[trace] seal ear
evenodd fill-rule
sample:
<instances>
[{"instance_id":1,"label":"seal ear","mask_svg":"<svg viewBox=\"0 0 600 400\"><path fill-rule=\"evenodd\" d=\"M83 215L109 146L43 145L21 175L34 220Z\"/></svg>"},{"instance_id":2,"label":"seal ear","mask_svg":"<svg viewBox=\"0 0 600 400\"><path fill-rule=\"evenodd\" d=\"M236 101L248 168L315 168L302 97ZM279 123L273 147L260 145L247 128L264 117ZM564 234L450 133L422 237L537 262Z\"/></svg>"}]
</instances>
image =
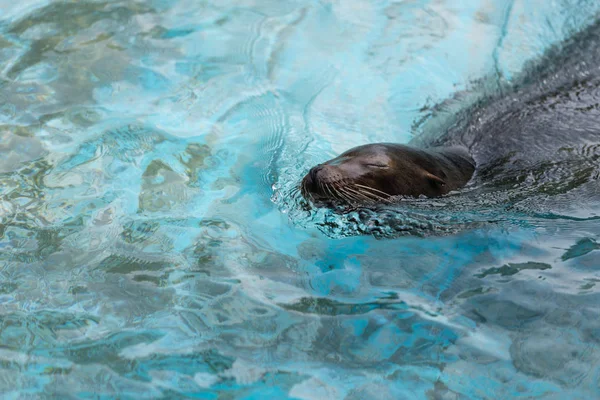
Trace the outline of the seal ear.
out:
<instances>
[{"instance_id":1,"label":"seal ear","mask_svg":"<svg viewBox=\"0 0 600 400\"><path fill-rule=\"evenodd\" d=\"M436 185L442 186L442 187L446 185L446 183L444 180L437 176L428 172L424 171L424 176L431 182Z\"/></svg>"}]
</instances>

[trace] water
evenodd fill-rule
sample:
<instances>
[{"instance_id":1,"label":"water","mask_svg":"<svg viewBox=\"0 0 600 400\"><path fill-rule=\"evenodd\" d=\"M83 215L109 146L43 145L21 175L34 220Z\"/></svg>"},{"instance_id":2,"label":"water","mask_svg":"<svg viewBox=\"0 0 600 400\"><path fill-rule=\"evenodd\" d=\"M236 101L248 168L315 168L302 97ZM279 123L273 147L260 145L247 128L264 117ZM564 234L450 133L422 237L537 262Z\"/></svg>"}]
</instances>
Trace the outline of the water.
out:
<instances>
[{"instance_id":1,"label":"water","mask_svg":"<svg viewBox=\"0 0 600 400\"><path fill-rule=\"evenodd\" d=\"M284 1L254 0L213 2L156 0L152 1L1 1L0 182L0 390L6 398L278 398L315 399L598 398L600 324L598 302L600 232L597 202L568 210L563 218L541 219L513 212L508 220L498 201L461 213L435 211L435 201L419 209L424 216L399 234L365 226L363 217L303 209L292 193L298 179L312 165L355 145L376 141L406 142L436 121L432 108L457 92L474 89L481 78L510 82L530 59L592 22L600 10L599 2L579 0L529 1Z\"/></svg>"}]
</instances>

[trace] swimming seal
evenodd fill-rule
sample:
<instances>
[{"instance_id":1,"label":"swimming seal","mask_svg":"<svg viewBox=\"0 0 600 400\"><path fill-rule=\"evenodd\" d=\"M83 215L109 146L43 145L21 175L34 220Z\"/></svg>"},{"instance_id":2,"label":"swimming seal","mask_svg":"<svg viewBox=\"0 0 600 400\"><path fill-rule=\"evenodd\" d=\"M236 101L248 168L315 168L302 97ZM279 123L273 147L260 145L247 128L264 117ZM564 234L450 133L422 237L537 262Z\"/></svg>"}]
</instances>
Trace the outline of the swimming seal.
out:
<instances>
[{"instance_id":1,"label":"swimming seal","mask_svg":"<svg viewBox=\"0 0 600 400\"><path fill-rule=\"evenodd\" d=\"M304 197L318 204L340 202L356 205L371 203L390 202L395 196L428 197L438 197L463 187L471 178L475 169L475 163L464 147L436 147L424 149L394 143L375 143L352 148L335 158L313 167L301 182L301 190Z\"/></svg>"},{"instance_id":2,"label":"swimming seal","mask_svg":"<svg viewBox=\"0 0 600 400\"><path fill-rule=\"evenodd\" d=\"M301 183L301 193L316 205L337 200L353 203L388 202L393 195L437 197L462 187L471 179L476 204L487 193L485 205L502 201L515 209L520 202L526 211L565 213L566 204L579 215L586 209L591 210L600 198L598 182L600 175L600 53L600 19L587 28L547 50L540 59L532 60L511 82L498 82L496 73L488 78L496 84L483 85L479 96L476 91L459 93L439 105L420 128L421 134L412 139L410 146L394 144L374 144L355 148L310 170ZM464 107L457 109L457 104L470 97L477 99L470 104L465 100ZM449 118L445 110L456 110ZM569 196L568 200L561 201L559 196ZM486 87L498 87L490 93ZM472 179L474 164L478 168Z\"/></svg>"}]
</instances>

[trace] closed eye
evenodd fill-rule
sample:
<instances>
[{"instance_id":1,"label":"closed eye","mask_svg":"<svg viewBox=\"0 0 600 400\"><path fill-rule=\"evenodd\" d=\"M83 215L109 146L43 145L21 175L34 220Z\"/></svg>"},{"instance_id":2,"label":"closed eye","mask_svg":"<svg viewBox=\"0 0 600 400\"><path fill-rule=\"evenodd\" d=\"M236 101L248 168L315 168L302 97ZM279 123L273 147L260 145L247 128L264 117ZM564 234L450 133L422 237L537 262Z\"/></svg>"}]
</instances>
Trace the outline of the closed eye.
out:
<instances>
[{"instance_id":1,"label":"closed eye","mask_svg":"<svg viewBox=\"0 0 600 400\"><path fill-rule=\"evenodd\" d=\"M374 164L370 163L368 164L364 164L369 167L383 168L387 168L388 166L384 164Z\"/></svg>"}]
</instances>

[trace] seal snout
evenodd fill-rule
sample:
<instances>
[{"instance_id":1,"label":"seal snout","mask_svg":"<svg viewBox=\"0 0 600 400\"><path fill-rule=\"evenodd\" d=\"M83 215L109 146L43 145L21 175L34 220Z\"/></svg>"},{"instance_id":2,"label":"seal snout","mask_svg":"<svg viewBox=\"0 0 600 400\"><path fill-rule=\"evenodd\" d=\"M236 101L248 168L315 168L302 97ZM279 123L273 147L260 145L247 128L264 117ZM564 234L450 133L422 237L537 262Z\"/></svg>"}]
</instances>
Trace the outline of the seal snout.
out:
<instances>
[{"instance_id":1,"label":"seal snout","mask_svg":"<svg viewBox=\"0 0 600 400\"><path fill-rule=\"evenodd\" d=\"M335 178L337 177L330 164L325 163L323 164L319 164L309 170L302 181L301 188L304 195L314 200L325 197L325 198L335 196L334 194L336 190L331 185L335 184Z\"/></svg>"},{"instance_id":2,"label":"seal snout","mask_svg":"<svg viewBox=\"0 0 600 400\"><path fill-rule=\"evenodd\" d=\"M322 169L322 165L320 164L308 170L310 171L305 175L302 181L301 188L304 194L306 195L310 194L314 194L319 191L318 176L318 172Z\"/></svg>"},{"instance_id":3,"label":"seal snout","mask_svg":"<svg viewBox=\"0 0 600 400\"><path fill-rule=\"evenodd\" d=\"M312 182L316 183L318 179L318 175L319 171L323 170L324 167L323 164L320 164L310 169L309 174L310 178Z\"/></svg>"}]
</instances>

